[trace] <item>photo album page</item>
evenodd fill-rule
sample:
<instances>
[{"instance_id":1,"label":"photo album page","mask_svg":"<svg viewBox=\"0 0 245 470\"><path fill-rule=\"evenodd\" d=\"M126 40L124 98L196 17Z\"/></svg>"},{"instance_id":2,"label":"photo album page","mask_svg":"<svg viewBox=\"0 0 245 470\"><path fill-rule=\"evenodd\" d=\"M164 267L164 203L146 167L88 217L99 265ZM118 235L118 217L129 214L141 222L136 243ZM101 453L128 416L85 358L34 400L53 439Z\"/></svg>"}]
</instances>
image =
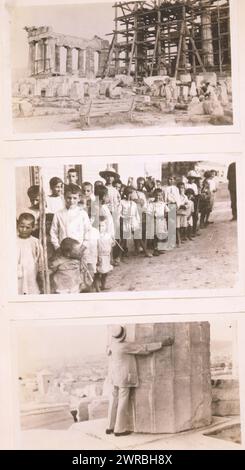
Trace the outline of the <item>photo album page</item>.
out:
<instances>
[{"instance_id":1,"label":"photo album page","mask_svg":"<svg viewBox=\"0 0 245 470\"><path fill-rule=\"evenodd\" d=\"M244 42L245 3L241 0L0 0L0 97L2 106L0 144L1 269L0 336L0 450L4 450L9 462L21 464L28 457L32 463L103 466L137 464L174 465L182 461L181 451L188 451L188 462L197 467L201 460L234 464L245 447L245 132Z\"/></svg>"}]
</instances>

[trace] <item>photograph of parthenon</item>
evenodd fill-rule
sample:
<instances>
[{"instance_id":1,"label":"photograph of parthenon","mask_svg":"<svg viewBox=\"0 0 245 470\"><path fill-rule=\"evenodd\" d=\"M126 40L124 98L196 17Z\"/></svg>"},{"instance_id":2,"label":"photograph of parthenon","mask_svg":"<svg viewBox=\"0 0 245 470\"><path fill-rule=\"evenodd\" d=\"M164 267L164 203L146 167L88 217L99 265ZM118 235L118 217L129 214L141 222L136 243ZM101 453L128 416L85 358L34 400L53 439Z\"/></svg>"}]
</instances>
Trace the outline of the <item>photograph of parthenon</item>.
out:
<instances>
[{"instance_id":1,"label":"photograph of parthenon","mask_svg":"<svg viewBox=\"0 0 245 470\"><path fill-rule=\"evenodd\" d=\"M230 11L232 0L139 0L130 1L53 5L14 7L11 12L12 111L14 132L76 131L126 129L200 127L228 126L233 124L231 42Z\"/></svg>"}]
</instances>

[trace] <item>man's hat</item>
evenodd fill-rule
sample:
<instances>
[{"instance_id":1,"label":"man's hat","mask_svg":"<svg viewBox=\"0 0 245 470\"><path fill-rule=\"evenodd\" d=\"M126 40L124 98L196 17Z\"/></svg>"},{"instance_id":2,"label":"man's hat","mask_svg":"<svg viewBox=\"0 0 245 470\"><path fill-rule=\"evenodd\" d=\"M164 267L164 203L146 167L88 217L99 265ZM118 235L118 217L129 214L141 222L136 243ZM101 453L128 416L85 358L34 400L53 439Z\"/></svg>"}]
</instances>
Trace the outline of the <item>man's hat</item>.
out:
<instances>
[{"instance_id":1,"label":"man's hat","mask_svg":"<svg viewBox=\"0 0 245 470\"><path fill-rule=\"evenodd\" d=\"M199 175L198 174L195 170L190 170L187 175L187 178L191 178L195 179L193 178L197 179L201 179L201 176Z\"/></svg>"},{"instance_id":2,"label":"man's hat","mask_svg":"<svg viewBox=\"0 0 245 470\"><path fill-rule=\"evenodd\" d=\"M121 342L125 339L126 335L126 331L124 327L120 325L114 325L112 328L112 339L113 337L114 341Z\"/></svg>"},{"instance_id":3,"label":"man's hat","mask_svg":"<svg viewBox=\"0 0 245 470\"><path fill-rule=\"evenodd\" d=\"M120 179L120 176L113 167L109 166L111 167L109 167L105 170L104 171L100 171L99 174L102 178L106 179L106 177L111 176L113 176L115 178Z\"/></svg>"}]
</instances>

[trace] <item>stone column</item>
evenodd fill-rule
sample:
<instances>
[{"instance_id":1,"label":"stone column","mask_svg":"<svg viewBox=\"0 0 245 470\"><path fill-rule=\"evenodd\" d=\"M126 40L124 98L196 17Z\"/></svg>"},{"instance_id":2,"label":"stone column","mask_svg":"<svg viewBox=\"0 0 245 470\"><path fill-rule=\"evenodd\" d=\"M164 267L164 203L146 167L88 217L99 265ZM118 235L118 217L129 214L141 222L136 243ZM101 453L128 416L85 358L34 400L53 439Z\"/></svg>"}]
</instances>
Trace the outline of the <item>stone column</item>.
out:
<instances>
[{"instance_id":1,"label":"stone column","mask_svg":"<svg viewBox=\"0 0 245 470\"><path fill-rule=\"evenodd\" d=\"M67 51L66 64L66 72L72 74L73 70L72 63L72 48L70 47L66 47Z\"/></svg>"},{"instance_id":2,"label":"stone column","mask_svg":"<svg viewBox=\"0 0 245 470\"><path fill-rule=\"evenodd\" d=\"M92 48L88 47L87 49L86 47L86 59L85 72L85 76L88 78L94 78L95 74L94 57L94 51Z\"/></svg>"},{"instance_id":3,"label":"stone column","mask_svg":"<svg viewBox=\"0 0 245 470\"><path fill-rule=\"evenodd\" d=\"M61 50L61 46L56 44L55 47L55 72L59 74L60 74L61 70L61 56L60 58Z\"/></svg>"},{"instance_id":4,"label":"stone column","mask_svg":"<svg viewBox=\"0 0 245 470\"><path fill-rule=\"evenodd\" d=\"M99 51L98 71L98 76L102 76L107 62L108 56L108 49L101 49L103 50Z\"/></svg>"},{"instance_id":5,"label":"stone column","mask_svg":"<svg viewBox=\"0 0 245 470\"><path fill-rule=\"evenodd\" d=\"M44 64L44 72L48 71L49 67L49 64L47 59L48 57L47 58L48 50L47 42L48 41L44 40L43 48L44 54L43 58Z\"/></svg>"},{"instance_id":6,"label":"stone column","mask_svg":"<svg viewBox=\"0 0 245 470\"><path fill-rule=\"evenodd\" d=\"M207 7L210 2L206 0L201 0L201 6L203 7L203 11L201 15L201 23L202 45L202 54L204 66L213 67L214 65L214 53L212 39L211 15L211 11Z\"/></svg>"},{"instance_id":7,"label":"stone column","mask_svg":"<svg viewBox=\"0 0 245 470\"><path fill-rule=\"evenodd\" d=\"M51 74L55 72L55 40L52 38L48 38L47 43L47 51L49 51L49 70Z\"/></svg>"},{"instance_id":8,"label":"stone column","mask_svg":"<svg viewBox=\"0 0 245 470\"><path fill-rule=\"evenodd\" d=\"M84 77L85 73L84 68L85 63L84 58L85 51L82 49L78 49L78 72L80 77Z\"/></svg>"},{"instance_id":9,"label":"stone column","mask_svg":"<svg viewBox=\"0 0 245 470\"><path fill-rule=\"evenodd\" d=\"M39 40L37 43L37 49L36 60L37 58L36 67L36 73L40 73L44 71L44 42L43 40Z\"/></svg>"},{"instance_id":10,"label":"stone column","mask_svg":"<svg viewBox=\"0 0 245 470\"><path fill-rule=\"evenodd\" d=\"M131 417L133 424L132 428L134 432L145 433L174 433L209 425L211 421L211 388L210 365L210 330L208 322L190 322L192 323L139 324L126 326L127 334L126 341L145 343L164 340L168 336L174 337L174 344L163 348L159 351L147 356L136 355L139 379L139 387L135 388L132 395L132 404Z\"/></svg>"},{"instance_id":11,"label":"stone column","mask_svg":"<svg viewBox=\"0 0 245 470\"><path fill-rule=\"evenodd\" d=\"M28 65L29 75L31 76L35 74L35 65L36 49L36 45L35 41L33 41L29 43L29 60Z\"/></svg>"}]
</instances>

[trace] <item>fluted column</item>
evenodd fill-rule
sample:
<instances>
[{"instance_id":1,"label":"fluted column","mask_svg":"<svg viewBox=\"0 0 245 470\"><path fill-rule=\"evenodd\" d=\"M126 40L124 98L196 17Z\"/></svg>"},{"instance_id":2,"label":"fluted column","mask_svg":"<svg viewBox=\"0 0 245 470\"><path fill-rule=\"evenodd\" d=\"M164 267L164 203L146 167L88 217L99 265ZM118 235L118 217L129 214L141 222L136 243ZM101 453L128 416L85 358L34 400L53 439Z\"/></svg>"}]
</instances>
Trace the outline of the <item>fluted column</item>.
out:
<instances>
[{"instance_id":1,"label":"fluted column","mask_svg":"<svg viewBox=\"0 0 245 470\"><path fill-rule=\"evenodd\" d=\"M210 2L207 2L207 0L201 0L201 6L205 7L204 8L203 11L201 15L201 23L202 29L201 27L202 35L202 42L203 60L204 66L214 67L214 54L212 38L212 30L211 21L212 19L211 14L211 10L207 7Z\"/></svg>"},{"instance_id":2,"label":"fluted column","mask_svg":"<svg viewBox=\"0 0 245 470\"><path fill-rule=\"evenodd\" d=\"M94 55L94 51L92 48L88 47L86 50L86 59L85 74L87 78L91 78L94 77L95 73Z\"/></svg>"},{"instance_id":3,"label":"fluted column","mask_svg":"<svg viewBox=\"0 0 245 470\"><path fill-rule=\"evenodd\" d=\"M66 47L67 51L66 64L66 72L72 74L73 69L72 66L72 48L70 47Z\"/></svg>"},{"instance_id":4,"label":"fluted column","mask_svg":"<svg viewBox=\"0 0 245 470\"><path fill-rule=\"evenodd\" d=\"M50 72L53 73L55 72L55 40L51 38L51 39L48 40L49 44L50 54Z\"/></svg>"},{"instance_id":5,"label":"fluted column","mask_svg":"<svg viewBox=\"0 0 245 470\"><path fill-rule=\"evenodd\" d=\"M36 65L36 73L40 73L44 71L44 42L43 40L39 40L37 44L36 57L37 60Z\"/></svg>"},{"instance_id":6,"label":"fluted column","mask_svg":"<svg viewBox=\"0 0 245 470\"><path fill-rule=\"evenodd\" d=\"M78 70L79 76L83 77L85 73L84 68L85 63L84 58L85 51L82 49L78 49Z\"/></svg>"},{"instance_id":7,"label":"fluted column","mask_svg":"<svg viewBox=\"0 0 245 470\"><path fill-rule=\"evenodd\" d=\"M60 56L61 52L61 46L56 44L55 47L55 72L59 74L60 74L61 70L61 60Z\"/></svg>"},{"instance_id":8,"label":"fluted column","mask_svg":"<svg viewBox=\"0 0 245 470\"><path fill-rule=\"evenodd\" d=\"M105 68L108 57L108 49L101 49L103 50L99 51L98 71L98 76L102 76Z\"/></svg>"},{"instance_id":9,"label":"fluted column","mask_svg":"<svg viewBox=\"0 0 245 470\"><path fill-rule=\"evenodd\" d=\"M31 76L35 74L35 65L36 49L36 45L35 41L33 41L29 43L29 58L28 65L29 75Z\"/></svg>"}]
</instances>

